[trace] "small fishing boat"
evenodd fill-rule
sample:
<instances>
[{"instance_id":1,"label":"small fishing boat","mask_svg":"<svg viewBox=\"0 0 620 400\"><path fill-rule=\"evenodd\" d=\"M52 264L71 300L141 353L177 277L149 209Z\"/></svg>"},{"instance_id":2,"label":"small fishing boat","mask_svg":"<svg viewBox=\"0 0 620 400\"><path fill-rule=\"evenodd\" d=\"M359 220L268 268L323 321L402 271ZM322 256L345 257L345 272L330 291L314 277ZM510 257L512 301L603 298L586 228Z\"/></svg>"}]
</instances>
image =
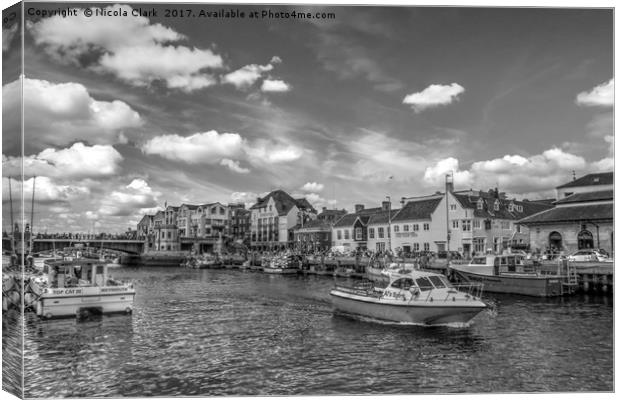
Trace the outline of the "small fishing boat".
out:
<instances>
[{"instance_id":1,"label":"small fishing boat","mask_svg":"<svg viewBox=\"0 0 620 400\"><path fill-rule=\"evenodd\" d=\"M133 302L135 294L133 283L122 282L114 279L108 275L108 266L96 260L85 259L65 260L47 263L44 268L45 278L38 281L31 280L31 292L37 295L35 305L36 313L39 317L48 319L53 318L83 316L91 314L122 313L131 313L133 309Z\"/></svg>"},{"instance_id":2,"label":"small fishing boat","mask_svg":"<svg viewBox=\"0 0 620 400\"><path fill-rule=\"evenodd\" d=\"M275 257L271 259L268 266L263 267L263 271L267 273L276 274L297 274L301 269L302 261L300 256L292 254L283 254Z\"/></svg>"},{"instance_id":3,"label":"small fishing boat","mask_svg":"<svg viewBox=\"0 0 620 400\"><path fill-rule=\"evenodd\" d=\"M569 263L558 262L557 270L552 274L544 274L533 265L525 262L525 257L520 254L506 254L502 255L487 255L474 257L469 264L450 264L449 268L455 280L483 283L487 292L518 294L541 297L551 297L574 293L578 287L575 268Z\"/></svg>"},{"instance_id":4,"label":"small fishing boat","mask_svg":"<svg viewBox=\"0 0 620 400\"><path fill-rule=\"evenodd\" d=\"M366 317L371 319L392 322L430 325L458 323L467 323L475 316L486 308L485 303L481 301L482 285L472 284L457 286L452 285L445 276L431 272L412 269L402 269L398 271L388 270L384 271L388 278L388 286L380 287L368 281L352 286L337 285L329 292L334 308L338 312L350 315Z\"/></svg>"}]
</instances>

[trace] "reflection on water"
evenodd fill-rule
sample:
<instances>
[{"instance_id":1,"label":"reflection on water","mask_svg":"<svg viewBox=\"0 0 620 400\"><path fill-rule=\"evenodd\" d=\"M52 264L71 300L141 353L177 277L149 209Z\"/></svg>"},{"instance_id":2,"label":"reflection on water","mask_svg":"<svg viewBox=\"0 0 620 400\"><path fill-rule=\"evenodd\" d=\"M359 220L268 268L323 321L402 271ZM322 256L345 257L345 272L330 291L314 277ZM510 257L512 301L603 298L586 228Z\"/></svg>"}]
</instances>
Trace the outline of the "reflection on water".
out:
<instances>
[{"instance_id":1,"label":"reflection on water","mask_svg":"<svg viewBox=\"0 0 620 400\"><path fill-rule=\"evenodd\" d=\"M32 315L27 315L25 330L25 393L27 397L72 396L80 397L111 396L357 394L382 393L548 391L611 391L613 381L612 328L613 304L609 298L534 299L515 296L486 296L491 307L465 328L388 325L357 320L333 314L328 294L334 280L324 277L280 276L238 271L165 268L135 269L128 268L115 271L119 278L136 280L135 314L128 316L105 316L82 322L73 320L39 321Z\"/></svg>"}]
</instances>

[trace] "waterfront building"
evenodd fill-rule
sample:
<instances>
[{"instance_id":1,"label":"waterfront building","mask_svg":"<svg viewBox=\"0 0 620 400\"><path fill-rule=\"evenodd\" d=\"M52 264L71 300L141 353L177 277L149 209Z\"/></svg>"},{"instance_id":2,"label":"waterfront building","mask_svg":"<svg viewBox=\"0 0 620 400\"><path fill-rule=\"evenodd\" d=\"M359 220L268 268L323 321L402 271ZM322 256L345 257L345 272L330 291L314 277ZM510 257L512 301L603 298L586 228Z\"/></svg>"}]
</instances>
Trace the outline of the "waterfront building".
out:
<instances>
[{"instance_id":1,"label":"waterfront building","mask_svg":"<svg viewBox=\"0 0 620 400\"><path fill-rule=\"evenodd\" d=\"M555 207L532 215L518 221L519 225L529 227L529 241L532 249L540 251L555 250L565 254L569 254L580 249L601 248L613 254L614 248L613 208L614 204L613 187L608 186L613 182L613 172L599 174L590 174L555 188L558 198L554 203Z\"/></svg>"},{"instance_id":2,"label":"waterfront building","mask_svg":"<svg viewBox=\"0 0 620 400\"><path fill-rule=\"evenodd\" d=\"M332 229L332 246L342 246L347 248L364 250L368 249L375 250L368 246L368 225L372 216L381 213L387 213L389 209L389 202L383 202L382 207L377 207L368 209L362 204L355 204L355 212L344 215L335 223Z\"/></svg>"},{"instance_id":3,"label":"waterfront building","mask_svg":"<svg viewBox=\"0 0 620 400\"><path fill-rule=\"evenodd\" d=\"M180 246L177 223L176 221L179 207L171 206L167 206L163 211L158 211L153 220L153 230L154 234L153 241L153 246L147 246L145 248L157 251L180 251Z\"/></svg>"},{"instance_id":4,"label":"waterfront building","mask_svg":"<svg viewBox=\"0 0 620 400\"><path fill-rule=\"evenodd\" d=\"M251 228L250 224L251 222L251 212L245 208L244 203L232 203L228 205L229 215L229 233L230 239L236 242L240 242L249 247L250 242Z\"/></svg>"},{"instance_id":5,"label":"waterfront building","mask_svg":"<svg viewBox=\"0 0 620 400\"><path fill-rule=\"evenodd\" d=\"M589 174L557 187L556 188L556 200L560 200L571 195L578 193L586 193L596 191L613 190L613 172L604 172L602 173L595 173Z\"/></svg>"},{"instance_id":6,"label":"waterfront building","mask_svg":"<svg viewBox=\"0 0 620 400\"><path fill-rule=\"evenodd\" d=\"M140 221L137 226L137 235L138 239L142 240L146 240L149 235L153 233L153 223L154 215L148 215L148 214L143 216L143 217Z\"/></svg>"},{"instance_id":7,"label":"waterfront building","mask_svg":"<svg viewBox=\"0 0 620 400\"><path fill-rule=\"evenodd\" d=\"M182 204L179 209L176 222L178 229L178 234L180 238L189 237L196 237L197 231L197 225L194 224L194 220L192 218L199 206L197 205L186 204Z\"/></svg>"},{"instance_id":8,"label":"waterfront building","mask_svg":"<svg viewBox=\"0 0 620 400\"><path fill-rule=\"evenodd\" d=\"M374 216L369 227L369 247L374 247L378 250L385 248L391 248L397 254L400 249L403 253L416 253L422 251L437 251L443 249L446 239L445 206L440 208L440 204L445 204L445 195L441 193L412 199L405 201L403 198L401 209L390 217L390 221L385 221L385 217L375 219ZM386 239L389 234L390 238L389 244Z\"/></svg>"},{"instance_id":9,"label":"waterfront building","mask_svg":"<svg viewBox=\"0 0 620 400\"><path fill-rule=\"evenodd\" d=\"M332 228L336 221L346 214L346 210L329 210L323 206L322 212L318 214L316 220L307 221L304 225L297 225L294 230L294 239L296 248L301 251L306 252L324 251L329 249L332 244Z\"/></svg>"},{"instance_id":10,"label":"waterfront building","mask_svg":"<svg viewBox=\"0 0 620 400\"><path fill-rule=\"evenodd\" d=\"M276 190L271 192L263 198L257 198L257 202L250 208L251 216L251 248L257 250L271 250L288 248L292 247L294 243L293 229L298 224L300 225L305 222L316 219L316 211L305 198L299 199L295 199L283 190Z\"/></svg>"}]
</instances>

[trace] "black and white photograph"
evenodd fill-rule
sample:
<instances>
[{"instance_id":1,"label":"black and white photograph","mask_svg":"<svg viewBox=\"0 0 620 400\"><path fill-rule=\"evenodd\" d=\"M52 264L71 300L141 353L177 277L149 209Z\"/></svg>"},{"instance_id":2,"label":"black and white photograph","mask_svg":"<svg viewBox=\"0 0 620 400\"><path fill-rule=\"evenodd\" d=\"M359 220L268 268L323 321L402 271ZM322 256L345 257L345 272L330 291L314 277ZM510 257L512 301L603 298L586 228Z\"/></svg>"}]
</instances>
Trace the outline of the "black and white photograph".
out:
<instances>
[{"instance_id":1,"label":"black and white photograph","mask_svg":"<svg viewBox=\"0 0 620 400\"><path fill-rule=\"evenodd\" d=\"M499 394L613 397L614 391L614 60L614 3L588 5L500 4L363 4L156 2L23 2L4 3L2 34L2 387L7 398L287 397L477 395Z\"/></svg>"}]
</instances>

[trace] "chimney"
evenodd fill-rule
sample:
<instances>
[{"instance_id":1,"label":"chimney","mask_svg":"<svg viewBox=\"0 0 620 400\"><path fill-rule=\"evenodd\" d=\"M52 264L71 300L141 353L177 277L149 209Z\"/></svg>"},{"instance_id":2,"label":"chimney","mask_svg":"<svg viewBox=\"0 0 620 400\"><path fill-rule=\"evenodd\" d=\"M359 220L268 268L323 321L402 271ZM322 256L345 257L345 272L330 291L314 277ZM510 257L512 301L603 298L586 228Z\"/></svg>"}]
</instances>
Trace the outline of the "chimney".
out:
<instances>
[{"instance_id":1,"label":"chimney","mask_svg":"<svg viewBox=\"0 0 620 400\"><path fill-rule=\"evenodd\" d=\"M452 175L446 175L446 192L448 192L452 193L454 190L454 179Z\"/></svg>"},{"instance_id":2,"label":"chimney","mask_svg":"<svg viewBox=\"0 0 620 400\"><path fill-rule=\"evenodd\" d=\"M322 208L322 212L326 212L327 211L327 207L323 206Z\"/></svg>"},{"instance_id":3,"label":"chimney","mask_svg":"<svg viewBox=\"0 0 620 400\"><path fill-rule=\"evenodd\" d=\"M382 204L382 211L388 211L390 208L390 202L388 201L383 201Z\"/></svg>"},{"instance_id":4,"label":"chimney","mask_svg":"<svg viewBox=\"0 0 620 400\"><path fill-rule=\"evenodd\" d=\"M405 204L405 197L401 197L400 203L402 208Z\"/></svg>"},{"instance_id":5,"label":"chimney","mask_svg":"<svg viewBox=\"0 0 620 400\"><path fill-rule=\"evenodd\" d=\"M256 203L260 203L261 202L261 198L259 197L256 198Z\"/></svg>"},{"instance_id":6,"label":"chimney","mask_svg":"<svg viewBox=\"0 0 620 400\"><path fill-rule=\"evenodd\" d=\"M358 213L362 211L363 209L364 211L364 205L362 204L356 204L355 207L355 213Z\"/></svg>"}]
</instances>

